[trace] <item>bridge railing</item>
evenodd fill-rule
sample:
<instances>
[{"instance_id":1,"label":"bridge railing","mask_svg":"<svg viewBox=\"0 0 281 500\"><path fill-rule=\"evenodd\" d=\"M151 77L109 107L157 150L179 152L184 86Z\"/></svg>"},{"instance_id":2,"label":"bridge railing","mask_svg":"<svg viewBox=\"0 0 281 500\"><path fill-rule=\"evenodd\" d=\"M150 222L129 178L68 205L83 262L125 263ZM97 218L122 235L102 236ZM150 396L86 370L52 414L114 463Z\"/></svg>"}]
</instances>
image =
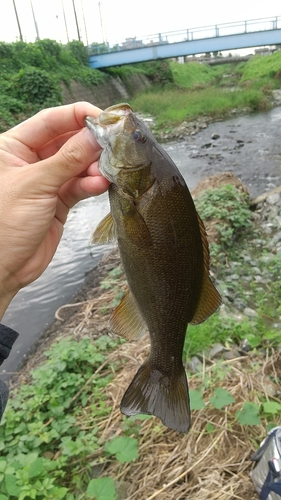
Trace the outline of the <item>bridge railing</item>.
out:
<instances>
[{"instance_id":1,"label":"bridge railing","mask_svg":"<svg viewBox=\"0 0 281 500\"><path fill-rule=\"evenodd\" d=\"M126 38L124 42L119 42L112 46L108 44L93 44L88 47L88 54L91 55L140 48L149 46L173 43L217 37L222 36L232 35L262 31L281 29L281 16L272 17L234 22L201 27L161 33L158 33L137 38L136 37Z\"/></svg>"}]
</instances>

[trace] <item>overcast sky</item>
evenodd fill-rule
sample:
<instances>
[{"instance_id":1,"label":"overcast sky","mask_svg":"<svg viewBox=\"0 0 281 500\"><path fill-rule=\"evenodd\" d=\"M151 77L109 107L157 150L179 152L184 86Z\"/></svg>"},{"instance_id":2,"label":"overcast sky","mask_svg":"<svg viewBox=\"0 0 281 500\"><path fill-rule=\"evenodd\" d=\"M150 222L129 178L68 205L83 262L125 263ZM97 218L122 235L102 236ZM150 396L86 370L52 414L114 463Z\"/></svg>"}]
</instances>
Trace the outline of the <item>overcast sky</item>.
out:
<instances>
[{"instance_id":1,"label":"overcast sky","mask_svg":"<svg viewBox=\"0 0 281 500\"><path fill-rule=\"evenodd\" d=\"M204 0L191 2L182 0L99 0L74 0L81 39L85 44L107 40L111 44L124 41L128 37L141 37L147 35L157 33L238 21L248 20L276 16L281 16L281 4L279 0L254 1L237 0L230 3L224 0ZM24 41L33 42L36 38L36 31L31 6L32 2L38 31L40 38L50 38L65 43L69 40L78 39L73 6L73 0L28 0L14 0L17 8L20 25ZM19 39L19 33L13 4L13 0L0 0L0 41L12 42Z\"/></svg>"}]
</instances>

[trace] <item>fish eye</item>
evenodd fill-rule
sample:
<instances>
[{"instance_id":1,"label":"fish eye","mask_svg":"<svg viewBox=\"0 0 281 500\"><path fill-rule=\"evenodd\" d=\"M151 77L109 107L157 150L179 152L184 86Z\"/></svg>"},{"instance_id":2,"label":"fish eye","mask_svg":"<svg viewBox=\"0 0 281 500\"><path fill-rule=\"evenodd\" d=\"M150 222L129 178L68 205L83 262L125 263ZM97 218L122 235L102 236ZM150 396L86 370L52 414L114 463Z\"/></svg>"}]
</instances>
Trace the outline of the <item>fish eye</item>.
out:
<instances>
[{"instance_id":1,"label":"fish eye","mask_svg":"<svg viewBox=\"0 0 281 500\"><path fill-rule=\"evenodd\" d=\"M146 140L146 138L143 134L139 129L135 129L132 134L132 136L135 142L140 143L144 143Z\"/></svg>"}]
</instances>

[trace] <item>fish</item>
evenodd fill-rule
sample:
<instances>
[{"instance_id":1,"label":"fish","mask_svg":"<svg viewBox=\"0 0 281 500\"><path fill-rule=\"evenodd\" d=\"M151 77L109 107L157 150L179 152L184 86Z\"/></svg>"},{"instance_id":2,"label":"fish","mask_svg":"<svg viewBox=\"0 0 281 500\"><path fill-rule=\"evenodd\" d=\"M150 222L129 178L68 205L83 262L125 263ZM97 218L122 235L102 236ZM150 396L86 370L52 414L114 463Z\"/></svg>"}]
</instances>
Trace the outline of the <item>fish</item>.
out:
<instances>
[{"instance_id":1,"label":"fish","mask_svg":"<svg viewBox=\"0 0 281 500\"><path fill-rule=\"evenodd\" d=\"M109 191L110 212L99 224L94 232L93 241L99 244L117 240L122 264L128 285L128 290L111 316L110 327L113 332L127 340L137 339L148 329L151 344L149 356L139 369L122 397L120 408L123 414L129 416L141 414L153 415L159 418L165 426L178 432L187 432L191 425L188 383L183 362L183 350L188 324L198 324L204 321L217 310L221 302L221 297L210 279L208 242L204 224L197 212L189 190L176 165L128 103L121 103L107 108L99 114L98 118L87 116L84 121L102 148L99 164L99 172L110 181Z\"/></svg>"}]
</instances>

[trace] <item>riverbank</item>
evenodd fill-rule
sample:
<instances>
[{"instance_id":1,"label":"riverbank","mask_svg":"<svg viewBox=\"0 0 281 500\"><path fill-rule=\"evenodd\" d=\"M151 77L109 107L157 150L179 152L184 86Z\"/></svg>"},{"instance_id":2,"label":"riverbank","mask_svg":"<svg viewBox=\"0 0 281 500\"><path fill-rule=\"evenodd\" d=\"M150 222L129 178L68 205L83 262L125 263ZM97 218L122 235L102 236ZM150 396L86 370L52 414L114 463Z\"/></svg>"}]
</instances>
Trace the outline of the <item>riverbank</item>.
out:
<instances>
[{"instance_id":1,"label":"riverbank","mask_svg":"<svg viewBox=\"0 0 281 500\"><path fill-rule=\"evenodd\" d=\"M243 318L258 318L258 312L248 307L247 300L255 293L248 290L252 277L258 288L259 294L267 295L270 281L279 279L278 263L281 258L281 194L277 192L265 197L257 205L250 200L253 211L249 212L251 220L251 231L244 234L244 238L239 237L239 252L243 257L241 262L231 261L226 263L219 264L219 252L213 250L212 275L223 298L223 304L221 308L221 315L238 318L240 323ZM17 371L11 382L12 386L17 385L17 380L28 377L26 373L39 364L44 358L44 351L55 341L62 336L74 335L79 338L85 334L95 339L102 335L108 334L108 319L113 306L107 305L108 309L106 313L103 307L100 315L100 304L107 303L113 300L117 288L123 289L125 277L121 271L116 278L110 278L110 273L120 268L120 262L119 253L117 247L105 254L105 256L95 267L86 274L84 282L72 299L71 303L61 306L56 312L54 320L43 333ZM230 173L224 173L207 178L200 182L191 192L196 204L201 194L224 185L232 185L241 193L248 193L247 189L240 180ZM221 223L218 218L207 220L201 212L206 226L212 254L212 245L217 245L221 238ZM281 328L281 322L274 323L277 319L271 318L276 328ZM240 291L241 286L245 286L244 292ZM220 249L221 255L227 250Z\"/></svg>"},{"instance_id":2,"label":"riverbank","mask_svg":"<svg viewBox=\"0 0 281 500\"><path fill-rule=\"evenodd\" d=\"M159 142L164 142L178 140L185 140L189 137L194 136L207 128L209 124L228 120L251 112L251 108L237 108L233 107L230 111L224 112L222 116L214 116L210 115L200 116L195 119L186 120L175 126L167 125L168 126L157 127L152 116L146 116L146 122ZM276 107L281 106L281 89L276 89L272 90L269 102L269 107L273 108Z\"/></svg>"},{"instance_id":3,"label":"riverbank","mask_svg":"<svg viewBox=\"0 0 281 500\"><path fill-rule=\"evenodd\" d=\"M29 427L43 425L45 437L38 433L37 454L43 444L47 472L40 471L40 476L53 474L48 468L56 464L58 475L64 470L67 479L55 480L55 485L70 488L73 494L69 499L91 498L89 484L95 492L96 482L102 478L107 481L106 499L133 500L153 499L170 500L183 497L187 500L213 498L224 500L231 498L255 500L257 496L249 476L252 465L250 458L270 427L278 424L281 391L280 350L280 321L281 215L281 194L276 192L248 212L249 223L243 232L235 232L228 246L221 244L219 254L216 246L212 248L212 277L220 291L223 301L220 311L201 326L189 327L185 353L191 400L193 427L187 435L180 435L165 428L154 417L143 420L122 417L119 408L120 400L130 380L149 352L149 340L147 336L137 342L115 343L94 369L89 371L84 360L81 371L89 374L72 392L70 409L68 401L71 378L78 372L78 362L66 372L63 393L65 405L62 415L54 408L54 418L38 417L46 404L41 402L39 408L35 408L40 389L39 372L50 380L48 387L40 396L49 400L52 395L51 387L60 376L59 363L73 355L71 350L67 355L67 345L85 343L96 345L108 332L109 315L115 306L125 285L118 252L114 249L86 276L85 281L71 302L57 310L55 321L45 332L26 363L11 381L17 413L22 422L27 421ZM241 182L230 174L209 179L192 193L197 201L207 188L220 189L222 180L241 194L248 192ZM51 437L60 421L68 422L75 415L73 433L70 426L63 436ZM116 452L106 452L108 444L122 438L123 460ZM57 372L53 383L50 361L50 351L54 353ZM215 235L212 245L217 245L224 233L219 221L217 225L220 231ZM238 196L237 209L245 207L247 198ZM21 416L26 407L21 390L28 398L30 410ZM207 344L204 324L209 334L214 335L214 342ZM103 396L104 406L96 415L98 403ZM97 438L90 451L86 445L93 440L92 432ZM9 434L15 408L9 412ZM98 380L106 384L95 393L95 388ZM74 450L64 448L68 438ZM125 446L132 446L135 451L130 455ZM77 479L78 470L80 476L78 488ZM207 228L212 223L206 220ZM195 344L199 340L200 350ZM79 452L75 447L82 446Z\"/></svg>"},{"instance_id":4,"label":"riverbank","mask_svg":"<svg viewBox=\"0 0 281 500\"><path fill-rule=\"evenodd\" d=\"M250 210L247 198L224 197L232 191L216 192L217 200L210 203L220 212L227 207L240 228L230 238L228 226L223 226L223 242L216 232L212 254L212 275L224 300L220 311L200 326L188 328L184 357L187 366L192 408L193 427L189 434L182 436L166 429L154 418L144 420L122 417L119 408L120 400L129 382L149 352L149 339L145 337L137 343L121 343L107 336L109 314L118 302L124 283L118 253L114 252L87 274L85 281L72 301L57 311L57 318L46 331L33 353L11 381L13 392L7 426L0 430L0 437L10 455L8 462L15 461L15 455L29 439L28 449L24 447L24 457L45 461L36 478L27 480L31 484L50 477L56 486L69 489L67 500L91 498L89 485L94 488L99 478L107 481L106 500L117 499L111 485L118 494L118 500L139 500L156 498L168 500L184 496L187 500L212 498L215 491L219 500L228 500L233 497L254 500L256 496L249 474L252 467L250 458L270 427L277 424L280 407L280 275L280 193ZM219 162L212 165L214 171L225 170L226 154L231 159L233 154L242 171L241 149L246 152L245 161L247 175L253 175L247 160L250 155L254 174L259 175L259 163L251 152L261 147L262 137L251 121L251 139L242 132L249 129L247 120L243 129L240 118L223 125L223 132L216 123L195 136L188 154L192 154L192 162ZM276 111L261 117L267 123L265 140L268 148L272 123L278 124L279 115ZM192 192L197 201L206 188L220 188L221 174ZM280 143L266 160L264 153L261 157L261 174L275 157L277 167L280 150ZM119 446L134 451L120 456L117 451L109 452L110 446L115 450L120 438L125 439ZM206 216L205 201L200 212L211 236L213 226ZM237 192L245 193L248 188L236 179ZM227 184L231 184L233 174L223 175ZM176 144L178 150L189 141L182 141ZM99 346L94 358L91 350ZM216 220L215 228L225 222ZM37 500L42 498L38 492Z\"/></svg>"}]
</instances>

